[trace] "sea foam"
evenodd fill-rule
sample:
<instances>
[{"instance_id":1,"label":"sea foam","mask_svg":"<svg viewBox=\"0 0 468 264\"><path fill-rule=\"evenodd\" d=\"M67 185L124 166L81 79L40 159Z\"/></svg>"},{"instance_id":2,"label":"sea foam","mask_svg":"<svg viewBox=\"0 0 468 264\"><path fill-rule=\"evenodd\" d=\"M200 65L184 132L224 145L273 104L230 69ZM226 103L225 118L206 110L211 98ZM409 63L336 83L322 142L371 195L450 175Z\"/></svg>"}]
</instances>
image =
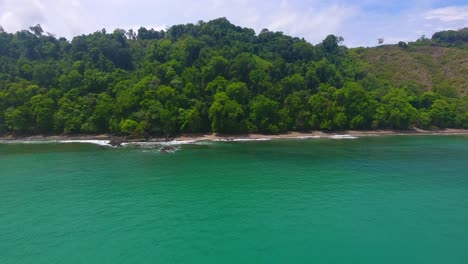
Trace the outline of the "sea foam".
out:
<instances>
[{"instance_id":1,"label":"sea foam","mask_svg":"<svg viewBox=\"0 0 468 264\"><path fill-rule=\"evenodd\" d=\"M79 143L92 144L102 146L110 146L108 140L0 140L1 145L2 144L46 144L67 143Z\"/></svg>"},{"instance_id":2,"label":"sea foam","mask_svg":"<svg viewBox=\"0 0 468 264\"><path fill-rule=\"evenodd\" d=\"M358 137L348 134L343 134L345 135L333 135L329 138L336 139L357 139Z\"/></svg>"},{"instance_id":3,"label":"sea foam","mask_svg":"<svg viewBox=\"0 0 468 264\"><path fill-rule=\"evenodd\" d=\"M60 140L55 142L62 143L79 143L92 144L102 146L110 146L109 143L111 141L107 140Z\"/></svg>"}]
</instances>

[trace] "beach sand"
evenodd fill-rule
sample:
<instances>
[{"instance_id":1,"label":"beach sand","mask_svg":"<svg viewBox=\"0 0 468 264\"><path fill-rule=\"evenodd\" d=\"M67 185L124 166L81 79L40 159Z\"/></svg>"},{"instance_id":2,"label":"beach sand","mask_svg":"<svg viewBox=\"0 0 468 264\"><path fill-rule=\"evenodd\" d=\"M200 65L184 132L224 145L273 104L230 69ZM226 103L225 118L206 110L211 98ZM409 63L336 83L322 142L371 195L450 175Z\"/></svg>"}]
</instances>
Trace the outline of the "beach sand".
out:
<instances>
[{"instance_id":1,"label":"beach sand","mask_svg":"<svg viewBox=\"0 0 468 264\"><path fill-rule=\"evenodd\" d=\"M430 130L413 129L411 130L380 130L358 131L352 130L328 132L319 131L301 132L292 132L272 135L258 134L228 135L223 135L214 133L202 134L184 134L171 138L151 138L147 139L141 138L125 138L124 142L176 142L217 141L240 141L261 140L286 139L328 138L343 139L351 138L375 136L410 135L468 135L468 129L452 129ZM0 140L5 141L67 141L71 142L90 141L109 141L117 136L106 134L98 135L60 135L46 136L40 135L20 137L18 136L6 136L0 137Z\"/></svg>"}]
</instances>

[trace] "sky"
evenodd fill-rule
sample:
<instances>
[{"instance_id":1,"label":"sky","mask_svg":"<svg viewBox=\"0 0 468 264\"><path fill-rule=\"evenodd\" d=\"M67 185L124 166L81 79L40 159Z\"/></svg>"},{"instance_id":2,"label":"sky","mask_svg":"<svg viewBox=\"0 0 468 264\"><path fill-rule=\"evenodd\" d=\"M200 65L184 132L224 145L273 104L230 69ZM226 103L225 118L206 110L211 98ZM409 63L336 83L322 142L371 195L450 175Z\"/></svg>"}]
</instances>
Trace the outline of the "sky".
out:
<instances>
[{"instance_id":1,"label":"sky","mask_svg":"<svg viewBox=\"0 0 468 264\"><path fill-rule=\"evenodd\" d=\"M234 24L244 27L252 28L258 33L264 28L274 31L281 31L286 34L305 39L315 45L331 33L345 38L344 44L350 47L363 46L376 46L378 38L383 38L386 45L402 41L413 41L424 35L431 37L434 32L450 29L459 29L468 26L468 0L383 0L331 0L327 1L309 0L255 0L251 1L245 0L111 0L0 0L0 25L8 32L15 32L40 23L45 31L70 39L74 36L91 33L104 28L111 32L114 28L137 29L141 26L158 29L165 29L169 26L177 24L196 23L200 20L207 21L224 16Z\"/></svg>"}]
</instances>

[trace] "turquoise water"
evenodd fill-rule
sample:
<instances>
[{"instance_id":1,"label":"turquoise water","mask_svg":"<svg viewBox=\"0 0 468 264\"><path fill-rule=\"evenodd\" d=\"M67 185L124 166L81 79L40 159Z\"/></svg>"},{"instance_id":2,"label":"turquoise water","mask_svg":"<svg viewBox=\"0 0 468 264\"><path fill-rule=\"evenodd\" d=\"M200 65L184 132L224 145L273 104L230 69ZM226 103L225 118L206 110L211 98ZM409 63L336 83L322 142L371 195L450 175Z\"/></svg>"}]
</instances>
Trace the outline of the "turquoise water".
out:
<instances>
[{"instance_id":1,"label":"turquoise water","mask_svg":"<svg viewBox=\"0 0 468 264\"><path fill-rule=\"evenodd\" d=\"M468 263L468 136L396 136L339 140L327 139L273 141L263 142L224 142L183 145L173 154L160 154L157 149L122 148L117 149L87 144L0 144L0 263L308 263Z\"/></svg>"}]
</instances>

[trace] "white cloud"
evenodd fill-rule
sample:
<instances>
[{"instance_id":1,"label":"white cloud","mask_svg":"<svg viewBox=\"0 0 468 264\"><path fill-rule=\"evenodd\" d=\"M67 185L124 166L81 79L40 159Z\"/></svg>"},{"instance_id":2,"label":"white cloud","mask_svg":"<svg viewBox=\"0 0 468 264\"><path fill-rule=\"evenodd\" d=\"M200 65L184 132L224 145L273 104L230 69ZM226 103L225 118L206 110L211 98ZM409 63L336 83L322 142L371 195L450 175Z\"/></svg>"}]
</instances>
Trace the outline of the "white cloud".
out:
<instances>
[{"instance_id":1,"label":"white cloud","mask_svg":"<svg viewBox=\"0 0 468 264\"><path fill-rule=\"evenodd\" d=\"M34 24L27 24L28 21L37 21L37 23L41 23L45 21L45 18L43 13L44 7L39 0L5 0L0 3L0 10L3 10L0 14L0 24L8 31L15 31L27 28Z\"/></svg>"},{"instance_id":2,"label":"white cloud","mask_svg":"<svg viewBox=\"0 0 468 264\"><path fill-rule=\"evenodd\" d=\"M426 13L425 18L429 20L434 19L436 19L444 22L463 21L463 20L468 21L468 6L449 6L451 7L447 7L435 9L431 10Z\"/></svg>"},{"instance_id":3,"label":"white cloud","mask_svg":"<svg viewBox=\"0 0 468 264\"><path fill-rule=\"evenodd\" d=\"M318 42L324 39L329 34L336 33L343 23L358 13L357 9L353 7L344 5L332 5L327 7L311 7L305 10L292 9L289 7L284 8L278 12L268 17L265 27L274 30L283 31L298 37L303 37L313 42Z\"/></svg>"},{"instance_id":4,"label":"white cloud","mask_svg":"<svg viewBox=\"0 0 468 264\"><path fill-rule=\"evenodd\" d=\"M64 0L58 0L54 1L46 0L4 0L0 2L0 24L8 31L12 32L20 30L27 29L32 25L41 24L45 31L50 31L54 33L59 33L60 35L71 36L78 34L83 33L84 25L88 24L92 24L93 19L83 15L83 10L79 0L74 0L70 1Z\"/></svg>"},{"instance_id":5,"label":"white cloud","mask_svg":"<svg viewBox=\"0 0 468 264\"><path fill-rule=\"evenodd\" d=\"M312 0L201 0L196 1L188 0L33 0L0 0L0 24L9 32L25 29L32 25L41 24L45 31L69 38L81 34L91 33L106 27L108 31L118 28L137 30L141 25L148 28L163 29L173 24L195 23L200 20L206 21L225 16L234 24L255 29L257 33L264 28L303 38L313 43L318 43L329 34L335 34L343 36L347 45L354 46L372 46L377 44L377 38L384 37L386 43L418 39L422 34L429 36L439 29L451 28L456 29L467 25L468 17L468 6L451 6L432 9L433 0L409 0L404 5L390 1L366 0L332 0L328 1Z\"/></svg>"},{"instance_id":6,"label":"white cloud","mask_svg":"<svg viewBox=\"0 0 468 264\"><path fill-rule=\"evenodd\" d=\"M319 1L276 0L266 2L260 1L253 1L239 0L229 1L215 0L213 4L214 8L207 11L205 17L212 18L225 16L233 23L245 27L253 28L257 33L264 28L274 31L281 31L287 34L307 39L312 42L318 42L324 39L328 34L335 33L346 21L357 13L358 9L350 5L340 4L324 4ZM198 14L203 16L203 12Z\"/></svg>"},{"instance_id":7,"label":"white cloud","mask_svg":"<svg viewBox=\"0 0 468 264\"><path fill-rule=\"evenodd\" d=\"M184 23L194 23L200 20L208 20L225 16L233 23L241 26L253 28L258 32L264 28L280 31L299 37L304 37L310 41L317 42L321 40L328 34L337 31L344 22L355 13L355 8L349 5L337 4L325 5L319 1L281 0L264 1L232 0L167 1L157 0L153 1L143 0L104 0L100 1L88 0L0 0L0 24L9 32L25 29L32 25L41 24L45 30L55 33L60 36L71 37L75 35L93 32L105 28L109 30L116 28L139 28L139 25L170 25Z\"/></svg>"},{"instance_id":8,"label":"white cloud","mask_svg":"<svg viewBox=\"0 0 468 264\"><path fill-rule=\"evenodd\" d=\"M388 12L371 12L363 10L357 15L352 18L349 23L345 23L340 29L339 34L343 36L346 44L353 47L358 46L374 46L378 44L377 39L380 37L384 38L386 44L395 44L399 41L414 41L424 35L429 38L436 32L449 29L458 29L467 26L467 20L462 20L468 13L466 10L467 6L456 7L454 6L434 9L424 1L420 4L415 4L409 9L403 9L396 13Z\"/></svg>"}]
</instances>

